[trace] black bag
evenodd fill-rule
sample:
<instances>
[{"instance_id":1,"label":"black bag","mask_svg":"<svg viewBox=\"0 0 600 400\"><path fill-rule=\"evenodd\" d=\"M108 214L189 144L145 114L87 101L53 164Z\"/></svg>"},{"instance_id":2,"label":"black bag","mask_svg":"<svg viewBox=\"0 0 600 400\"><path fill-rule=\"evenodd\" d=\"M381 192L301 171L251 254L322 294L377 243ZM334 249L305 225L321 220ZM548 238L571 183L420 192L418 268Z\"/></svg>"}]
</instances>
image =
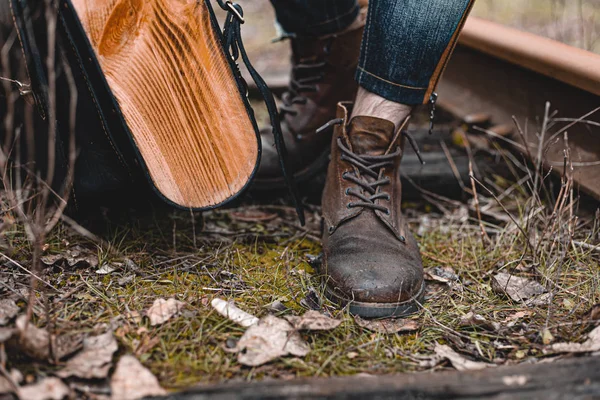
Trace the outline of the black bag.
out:
<instances>
[{"instance_id":1,"label":"black bag","mask_svg":"<svg viewBox=\"0 0 600 400\"><path fill-rule=\"evenodd\" d=\"M217 0L219 6L228 12L223 32L221 32L209 0L198 1L197 5L210 21L209 25L219 47L216 53L227 65L235 88L253 132L244 134L253 134L256 147L251 171L234 185L234 191L218 201L194 204L184 198L177 200L167 196L148 167L148 157L141 152L135 137L116 97L113 93L94 49L73 5L70 0L9 0L11 17L18 37L19 50L23 56L27 77L12 74L12 79L21 82L30 82L30 86L22 86L14 81L13 89L18 90L24 95L15 114L15 131L27 131L26 109L35 107L34 124L35 161L39 171L45 172L52 121L56 121L55 170L52 187L60 187L68 176L72 146L70 139L74 136L77 148L73 184L73 199L75 204L104 197L121 197L125 194L140 195L149 187L161 198L171 205L187 209L204 210L220 206L236 197L248 187L260 160L260 138L252 110L247 99L247 89L236 63L238 56L242 58L263 96L269 110L277 147L280 152L282 168L301 214L295 186L285 170L285 149L274 100L264 82L251 66L241 41L240 26L244 21L241 8L229 1ZM25 142L27 134L18 138L3 127L0 139ZM55 49L49 44L49 25L56 24ZM22 160L31 159L31 151L23 143L20 154ZM194 183L195 175L192 169L181 181ZM2 41L8 42L14 33L4 28ZM48 68L47 61L54 51L54 70ZM53 92L56 99L54 109L49 99ZM225 154L225 158L236 158L239 154ZM0 108L4 115L9 110ZM28 105L27 98L33 99ZM181 145L175 141L174 146Z\"/></svg>"}]
</instances>

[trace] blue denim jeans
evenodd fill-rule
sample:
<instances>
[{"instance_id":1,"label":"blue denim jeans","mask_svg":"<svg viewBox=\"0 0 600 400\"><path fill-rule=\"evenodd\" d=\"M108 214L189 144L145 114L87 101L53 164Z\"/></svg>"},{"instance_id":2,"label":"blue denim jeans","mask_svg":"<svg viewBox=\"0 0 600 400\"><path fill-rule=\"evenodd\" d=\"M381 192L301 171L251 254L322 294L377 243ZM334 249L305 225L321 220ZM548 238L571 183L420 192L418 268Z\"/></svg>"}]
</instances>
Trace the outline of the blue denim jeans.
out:
<instances>
[{"instance_id":1,"label":"blue denim jeans","mask_svg":"<svg viewBox=\"0 0 600 400\"><path fill-rule=\"evenodd\" d=\"M360 86L389 100L410 105L424 104L429 101L456 43L458 35L475 0L370 0L368 16L362 43L360 60L356 75L357 80ZM298 36L321 36L339 32L351 24L358 14L359 10L356 0L271 0L276 12L278 23L286 33Z\"/></svg>"}]
</instances>

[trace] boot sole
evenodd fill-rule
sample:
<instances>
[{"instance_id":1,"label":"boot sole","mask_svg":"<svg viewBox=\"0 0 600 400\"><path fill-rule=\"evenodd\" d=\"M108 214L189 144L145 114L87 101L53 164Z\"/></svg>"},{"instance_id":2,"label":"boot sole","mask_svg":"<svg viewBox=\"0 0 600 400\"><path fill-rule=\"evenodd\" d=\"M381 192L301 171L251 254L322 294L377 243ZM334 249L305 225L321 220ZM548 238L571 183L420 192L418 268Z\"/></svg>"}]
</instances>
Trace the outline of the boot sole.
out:
<instances>
[{"instance_id":1,"label":"boot sole","mask_svg":"<svg viewBox=\"0 0 600 400\"><path fill-rule=\"evenodd\" d=\"M330 147L328 147L316 160L303 169L295 173L294 176L296 183L302 183L308 181L326 169L329 163ZM282 177L266 179L256 178L252 185L252 189L260 191L279 189L284 189L287 187L285 181Z\"/></svg>"},{"instance_id":2,"label":"boot sole","mask_svg":"<svg viewBox=\"0 0 600 400\"><path fill-rule=\"evenodd\" d=\"M420 308L424 301L425 287L424 281L418 293L410 299L403 302L395 303L381 303L361 302L343 298L333 292L328 285L325 285L325 293L327 298L332 301L343 306L347 306L351 314L356 315L360 317L369 319L378 318L401 317L416 313Z\"/></svg>"}]
</instances>

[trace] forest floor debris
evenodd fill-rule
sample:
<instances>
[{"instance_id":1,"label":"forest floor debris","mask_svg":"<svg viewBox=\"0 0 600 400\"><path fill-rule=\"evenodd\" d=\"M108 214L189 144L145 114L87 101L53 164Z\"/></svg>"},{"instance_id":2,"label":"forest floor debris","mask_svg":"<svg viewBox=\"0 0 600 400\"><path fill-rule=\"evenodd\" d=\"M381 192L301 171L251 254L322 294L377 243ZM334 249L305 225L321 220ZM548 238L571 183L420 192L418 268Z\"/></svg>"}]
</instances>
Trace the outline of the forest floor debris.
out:
<instances>
[{"instance_id":1,"label":"forest floor debris","mask_svg":"<svg viewBox=\"0 0 600 400\"><path fill-rule=\"evenodd\" d=\"M108 369L128 353L155 375L161 388L183 388L193 384L248 379L390 373L520 363L597 351L598 308L591 305L600 303L599 253L576 246L551 247L555 236L547 235L547 245L534 264L531 254L523 255L525 239L513 233L513 223L495 227L492 242L484 248L479 237L479 222L472 217L465 220L435 211L435 207L425 204L406 210L412 226L417 226L425 212L431 226L419 238L428 277L427 297L421 312L407 319L374 321L356 319L329 302L320 291L319 276L307 261L308 254L320 254L319 244L307 237L306 231L318 236L318 208L310 208L308 224L304 229L296 225L293 209L279 205L252 206L206 213L202 232L198 231L194 243L189 216L174 212L154 221L152 229L141 225L129 230L123 225L113 226L111 243L120 256L61 227L49 240L46 255L64 254L70 247L85 248L84 254L96 254L100 263L111 263L117 257L133 259L136 269L122 268L105 275L98 275L94 267L55 263L44 267L42 277L59 290L38 286L40 303L33 307L31 323L24 325L30 275L7 262L0 272L1 292L7 336L7 370L19 371L24 376L23 385L35 384L43 376L63 377L69 387L81 394L76 377L107 376ZM500 293L494 286L497 275L510 273L512 283L535 282L534 297L551 293L548 303L525 303L523 294L510 295L505 279ZM114 335L115 343L105 346L107 353L95 372L73 367L91 352L89 341L100 335ZM597 243L599 221L594 215L577 219L577 240ZM12 250L10 255L26 266L28 247L17 225L6 236ZM271 354L256 350L256 343L279 343L271 337L256 332L263 323L268 330L285 333L285 353L277 345ZM229 216L249 208L277 214L277 218L251 222ZM536 224L529 222L531 230L541 235L547 223L541 214ZM90 393L110 393L110 383L103 387L86 386ZM524 199L504 204L517 215ZM66 354L57 354L56 342L65 343ZM85 338L84 348L78 349L75 334ZM153 317L157 302L161 303L158 323ZM230 310L244 310L241 317Z\"/></svg>"},{"instance_id":2,"label":"forest floor debris","mask_svg":"<svg viewBox=\"0 0 600 400\"><path fill-rule=\"evenodd\" d=\"M4 206L0 254L0 356L5 373L0 378L0 392L21 392L34 399L44 388L62 398L65 386L70 396L93 398L135 398L203 384L276 379L421 372L532 363L597 353L600 317L600 213L580 207L579 197L569 181L554 182L541 168L534 169L492 143L486 148L505 163L503 173L488 173L479 184L486 186L477 197L482 219L476 216L472 195L465 193L461 202L428 193L423 201L404 203L407 219L420 244L428 287L423 307L417 314L402 320L369 321L353 317L323 297L319 274L313 267L321 250L319 242L321 221L318 206L308 205L306 227L298 226L293 208L271 195L269 204L258 205L251 196L235 207L199 214L161 209L141 211L129 210L115 219L102 215L102 242L65 223L59 223L43 242L39 284L32 290L32 245L18 220ZM279 49L259 58L264 70L285 59ZM248 43L250 49L265 37L254 36ZM507 377L509 385L520 385L523 379ZM256 27L247 31L247 36L266 31ZM246 11L263 9L251 2Z\"/></svg>"}]
</instances>

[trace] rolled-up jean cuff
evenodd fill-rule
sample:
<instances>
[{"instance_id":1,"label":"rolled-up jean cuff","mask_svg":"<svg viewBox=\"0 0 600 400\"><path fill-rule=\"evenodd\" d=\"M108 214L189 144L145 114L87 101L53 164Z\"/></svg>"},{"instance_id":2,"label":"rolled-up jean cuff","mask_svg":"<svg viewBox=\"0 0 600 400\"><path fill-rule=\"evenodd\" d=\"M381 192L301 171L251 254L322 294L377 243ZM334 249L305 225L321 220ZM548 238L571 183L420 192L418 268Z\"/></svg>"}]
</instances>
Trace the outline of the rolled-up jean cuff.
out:
<instances>
[{"instance_id":1,"label":"rolled-up jean cuff","mask_svg":"<svg viewBox=\"0 0 600 400\"><path fill-rule=\"evenodd\" d=\"M360 12L360 8L355 0L339 0L322 3L321 7L312 6L308 2L298 9L293 8L299 3L292 4L286 3L287 0L277 0L272 2L276 12L277 21L279 26L286 34L290 34L298 36L324 36L340 32L344 30L354 22Z\"/></svg>"},{"instance_id":2,"label":"rolled-up jean cuff","mask_svg":"<svg viewBox=\"0 0 600 400\"><path fill-rule=\"evenodd\" d=\"M423 104L423 100L427 90L427 88L414 87L398 83L391 82L368 72L359 66L356 73L356 79L359 85L368 91L391 101L407 105L418 105Z\"/></svg>"}]
</instances>

